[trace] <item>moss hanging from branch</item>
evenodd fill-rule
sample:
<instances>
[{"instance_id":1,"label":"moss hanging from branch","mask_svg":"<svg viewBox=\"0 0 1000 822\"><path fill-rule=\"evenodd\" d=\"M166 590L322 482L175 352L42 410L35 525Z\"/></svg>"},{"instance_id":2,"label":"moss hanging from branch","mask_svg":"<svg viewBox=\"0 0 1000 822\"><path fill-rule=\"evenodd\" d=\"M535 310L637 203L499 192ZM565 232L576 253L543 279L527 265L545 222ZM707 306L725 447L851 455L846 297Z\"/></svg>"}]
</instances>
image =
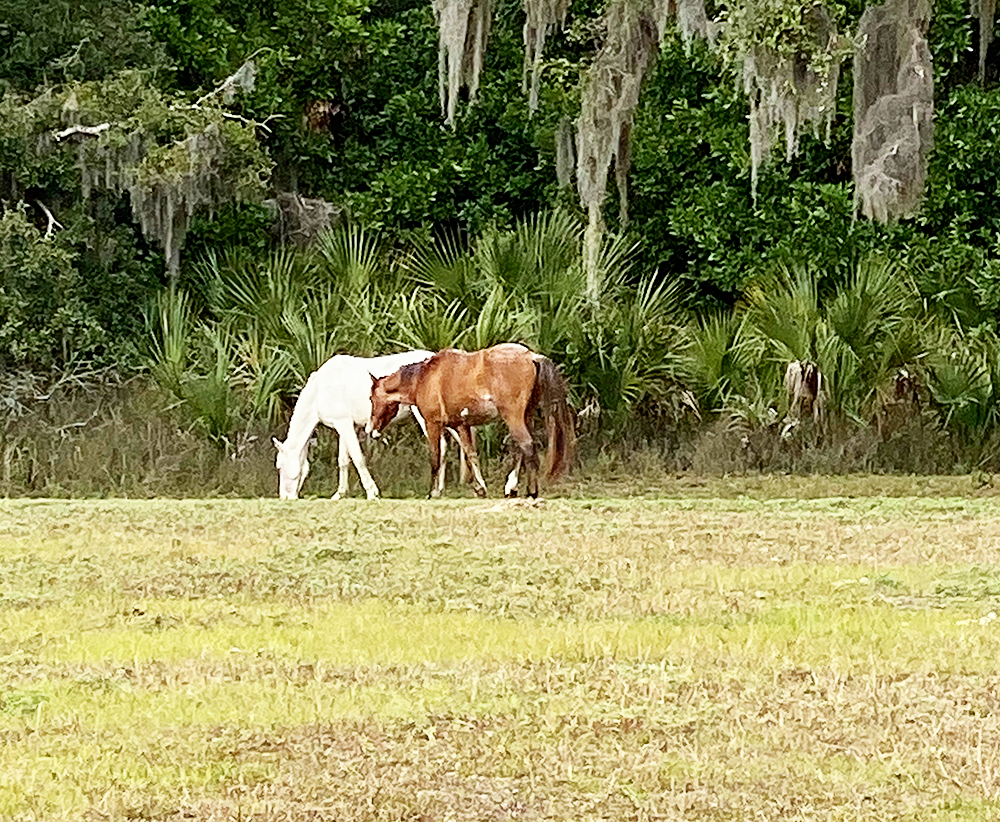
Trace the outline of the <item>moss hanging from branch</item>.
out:
<instances>
[{"instance_id":1,"label":"moss hanging from branch","mask_svg":"<svg viewBox=\"0 0 1000 822\"><path fill-rule=\"evenodd\" d=\"M657 24L662 39L667 29L666 24L669 19L674 18L688 54L696 37L706 40L713 46L720 30L720 25L708 17L705 0L654 0L653 9L653 16Z\"/></svg>"},{"instance_id":2,"label":"moss hanging from branch","mask_svg":"<svg viewBox=\"0 0 1000 822\"><path fill-rule=\"evenodd\" d=\"M994 19L996 12L996 0L971 0L971 13L978 21L979 33L978 54L979 62L978 75L980 83L985 82L985 67L988 50L993 40Z\"/></svg>"},{"instance_id":3,"label":"moss hanging from branch","mask_svg":"<svg viewBox=\"0 0 1000 822\"><path fill-rule=\"evenodd\" d=\"M933 68L926 33L930 18L930 0L889 0L884 4L867 8L860 21L854 67L854 130L852 156L855 185L855 209L871 219L885 222L914 214L922 199L929 155L933 139Z\"/></svg>"},{"instance_id":4,"label":"moss hanging from branch","mask_svg":"<svg viewBox=\"0 0 1000 822\"><path fill-rule=\"evenodd\" d=\"M166 98L138 73L120 74L104 85L80 84L67 93L60 115L65 127L54 136L60 140L74 136L84 198L96 187L129 195L132 211L145 236L163 248L169 277L179 276L180 254L193 215L200 209L214 210L220 203L260 198L271 165L258 143L255 132L260 125L227 112L221 105L238 91L251 89L256 71L253 61L249 61L214 91L191 104ZM97 119L97 115L113 118L94 127L80 122Z\"/></svg>"},{"instance_id":5,"label":"moss hanging from branch","mask_svg":"<svg viewBox=\"0 0 1000 822\"><path fill-rule=\"evenodd\" d=\"M523 0L526 17L524 29L525 60L522 90L529 94L529 116L538 109L538 90L540 78L542 53L548 33L563 23L570 4L570 0Z\"/></svg>"},{"instance_id":6,"label":"moss hanging from branch","mask_svg":"<svg viewBox=\"0 0 1000 822\"><path fill-rule=\"evenodd\" d=\"M559 188L569 186L572 182L575 166L575 149L573 120L568 116L563 116L558 123L555 134L556 173Z\"/></svg>"},{"instance_id":7,"label":"moss hanging from branch","mask_svg":"<svg viewBox=\"0 0 1000 822\"><path fill-rule=\"evenodd\" d=\"M750 133L751 189L755 198L760 167L766 162L775 143L783 139L787 160L796 155L802 134L809 133L828 139L836 105L840 66L848 51L848 42L839 36L830 12L820 4L804 7L797 1L775 4L751 0L745 4L732 7L728 12L720 50L739 75L750 105L749 127Z\"/></svg>"},{"instance_id":8,"label":"moss hanging from branch","mask_svg":"<svg viewBox=\"0 0 1000 822\"><path fill-rule=\"evenodd\" d=\"M468 90L470 102L474 101L477 93L486 45L489 37L493 5L491 0L433 0L433 9L439 33L439 92L442 111L448 124L453 126L460 89L465 86Z\"/></svg>"},{"instance_id":9,"label":"moss hanging from branch","mask_svg":"<svg viewBox=\"0 0 1000 822\"><path fill-rule=\"evenodd\" d=\"M603 230L602 204L605 198L609 173L613 165L619 192L621 222L627 223L627 176L631 160L630 145L631 128L642 81L655 58L659 35L649 7L632 0L613 0L605 12L606 39L584 79L577 142L578 157L577 182L581 202L588 215L588 226L585 236L585 263L590 294L594 298L599 290L597 262Z\"/></svg>"},{"instance_id":10,"label":"moss hanging from branch","mask_svg":"<svg viewBox=\"0 0 1000 822\"><path fill-rule=\"evenodd\" d=\"M220 203L246 198L255 188L252 180L240 180L229 172L236 170L230 166L240 152L241 135L226 132L235 130L231 124L210 121L204 128L169 146L156 146L138 163L129 168L122 181L124 189L128 191L133 213L146 236L157 240L165 251L167 271L172 278L179 274L180 253L194 213L203 207L212 212Z\"/></svg>"}]
</instances>

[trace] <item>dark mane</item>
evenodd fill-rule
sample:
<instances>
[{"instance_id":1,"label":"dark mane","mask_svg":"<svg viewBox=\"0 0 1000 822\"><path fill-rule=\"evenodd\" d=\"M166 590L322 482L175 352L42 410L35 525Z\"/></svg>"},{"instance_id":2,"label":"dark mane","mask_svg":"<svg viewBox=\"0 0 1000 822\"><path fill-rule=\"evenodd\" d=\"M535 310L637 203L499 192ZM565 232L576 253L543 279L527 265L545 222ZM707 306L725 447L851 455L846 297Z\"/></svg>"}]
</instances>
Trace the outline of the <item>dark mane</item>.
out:
<instances>
[{"instance_id":1,"label":"dark mane","mask_svg":"<svg viewBox=\"0 0 1000 822\"><path fill-rule=\"evenodd\" d=\"M400 388L405 390L412 386L415 381L418 380L427 361L422 361L402 366L399 370L400 384Z\"/></svg>"}]
</instances>

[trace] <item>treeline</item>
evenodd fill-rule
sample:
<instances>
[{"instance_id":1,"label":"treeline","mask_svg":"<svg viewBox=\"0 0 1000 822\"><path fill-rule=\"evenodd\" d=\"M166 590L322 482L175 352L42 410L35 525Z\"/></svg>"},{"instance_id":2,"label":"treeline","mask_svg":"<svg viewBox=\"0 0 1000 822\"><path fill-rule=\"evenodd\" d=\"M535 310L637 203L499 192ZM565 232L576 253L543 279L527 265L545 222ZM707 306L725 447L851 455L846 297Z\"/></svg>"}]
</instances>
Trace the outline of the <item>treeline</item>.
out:
<instances>
[{"instance_id":1,"label":"treeline","mask_svg":"<svg viewBox=\"0 0 1000 822\"><path fill-rule=\"evenodd\" d=\"M523 13L520 3L499 2L475 103L460 103L453 128L443 124L438 85L438 35L430 2L309 0L247 4L218 0L5 2L0 25L0 367L13 387L23 372L148 374L207 439L225 444L253 424L277 425L308 371L336 350L364 354L401 346L484 345L500 339L522 339L558 360L571 378L578 406L600 409L603 429L624 434L641 422L674 432L730 420L745 462L765 464L781 449L780 423L788 409L781 376L790 360L814 361L826 378L828 423L887 442L886 415L902 368L916 387L912 415L948 441L929 468L985 464L997 428L996 393L1000 386L997 311L1000 301L1000 104L995 43L986 53L984 78L978 79L979 23L963 0L935 3L928 36L934 69L935 129L923 203L917 216L884 226L856 217L851 172L851 72L842 77L830 139L804 137L793 160L774 158L762 167L752 197L746 97L717 52L668 28L640 96L630 136L629 222L621 228L613 193L603 212L611 232L600 252L601 292L596 299L583 282L582 213L576 192L557 175L557 135L580 110L580 78L602 40L601 3L577 2L546 43L536 112L524 92ZM835 7L844 31L852 31L864 8L856 3Z\"/></svg>"}]
</instances>

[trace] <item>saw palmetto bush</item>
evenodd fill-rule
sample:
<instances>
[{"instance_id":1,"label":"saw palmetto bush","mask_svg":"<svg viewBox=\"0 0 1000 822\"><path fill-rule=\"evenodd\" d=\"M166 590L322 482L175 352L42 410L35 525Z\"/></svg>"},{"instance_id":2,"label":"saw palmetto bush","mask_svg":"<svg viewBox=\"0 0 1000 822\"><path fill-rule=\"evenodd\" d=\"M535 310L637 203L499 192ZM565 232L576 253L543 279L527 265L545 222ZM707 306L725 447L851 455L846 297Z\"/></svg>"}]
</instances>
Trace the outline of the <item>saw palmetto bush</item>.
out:
<instances>
[{"instance_id":1,"label":"saw palmetto bush","mask_svg":"<svg viewBox=\"0 0 1000 822\"><path fill-rule=\"evenodd\" d=\"M582 229L576 217L558 211L524 220L511 231L490 227L480 237L466 244L449 234L417 244L403 259L402 267L420 297L409 296L397 306L396 316L403 339L442 342L441 332L451 333L446 344L475 349L506 340L520 341L552 355L560 351L560 344L571 335L572 320L583 298L584 288L580 250ZM411 316L405 309L411 304L415 310Z\"/></svg>"},{"instance_id":2,"label":"saw palmetto bush","mask_svg":"<svg viewBox=\"0 0 1000 822\"><path fill-rule=\"evenodd\" d=\"M202 367L188 374L182 387L182 401L195 426L201 429L211 441L229 446L230 437L238 428L243 420L244 403L243 398L236 390L236 377L233 356L235 348L234 341L224 327L201 325L196 340L197 349L196 360Z\"/></svg>"},{"instance_id":3,"label":"saw palmetto bush","mask_svg":"<svg viewBox=\"0 0 1000 822\"><path fill-rule=\"evenodd\" d=\"M148 311L150 373L199 431L222 443L253 421L280 422L307 376L336 352L372 355L402 348L480 348L504 341L519 341L551 357L566 374L575 406L597 413L602 434L622 433L638 412L662 425L718 416L739 435L765 430L776 436L787 408L783 371L791 360L811 360L820 367L828 422L839 420L840 431L868 425L893 398L897 369L905 368L927 392L942 422L970 447L987 439L1000 423L994 399L1000 399L1000 342L989 327L963 332L939 316L931 323L906 272L873 256L832 272L801 266L777 266L751 286L733 311L690 318L678 287L637 273L633 247L623 238L608 238L597 257L604 289L596 298L588 292L582 257L582 224L570 215L556 212L527 220L508 230L493 228L465 243L452 236L416 245L403 253L388 254L373 234L351 226L326 235L310 250L279 249L255 257L236 250L207 255L197 269L190 296L179 289L165 292Z\"/></svg>"},{"instance_id":4,"label":"saw palmetto bush","mask_svg":"<svg viewBox=\"0 0 1000 822\"><path fill-rule=\"evenodd\" d=\"M892 383L894 374L901 368L918 369L925 356L927 339L920 333L921 308L915 287L903 271L881 258L869 258L860 263L824 306L826 339L822 341L817 355L819 364L829 369L828 388L831 407L838 408L850 418L868 420L880 397Z\"/></svg>"},{"instance_id":5,"label":"saw palmetto bush","mask_svg":"<svg viewBox=\"0 0 1000 822\"><path fill-rule=\"evenodd\" d=\"M958 436L960 442L976 461L997 463L991 448L986 447L1000 424L1000 337L994 329L984 325L967 330L957 327L938 329L927 362L928 387L933 401L940 411L944 424Z\"/></svg>"},{"instance_id":6,"label":"saw palmetto bush","mask_svg":"<svg viewBox=\"0 0 1000 822\"><path fill-rule=\"evenodd\" d=\"M212 325L196 319L189 296L172 286L155 297L146 312L147 335L146 350L150 373L154 382L165 393L191 426L199 430L215 443L225 445L243 418L243 402L236 388L237 378L233 356L235 349L233 334L223 325Z\"/></svg>"},{"instance_id":7,"label":"saw palmetto bush","mask_svg":"<svg viewBox=\"0 0 1000 822\"><path fill-rule=\"evenodd\" d=\"M235 383L251 416L274 420L282 414L286 398L293 396L315 370L334 354L345 353L367 356L383 353L394 345L392 302L398 295L397 275L381 248L377 236L357 226L345 226L321 236L313 249L280 248L256 257L234 248L218 253L209 253L195 268L197 286L204 299L206 320L225 331Z\"/></svg>"},{"instance_id":8,"label":"saw palmetto bush","mask_svg":"<svg viewBox=\"0 0 1000 822\"><path fill-rule=\"evenodd\" d=\"M584 227L580 218L560 210L526 219L507 231L493 226L466 244L451 234L417 244L402 260L401 268L411 287L401 288L391 306L395 327L392 339L404 345L436 350L450 345L473 350L504 341L519 341L557 361L571 384L575 403L601 409L605 425L620 426L638 403L663 400L680 387L677 371L685 341L681 330L679 291L634 275L635 245L622 237L608 237L595 258L605 288L596 300L588 292L582 250Z\"/></svg>"},{"instance_id":9,"label":"saw palmetto bush","mask_svg":"<svg viewBox=\"0 0 1000 822\"><path fill-rule=\"evenodd\" d=\"M404 348L429 350L434 351L457 346L466 334L469 326L468 311L458 299L446 300L432 291L415 290L409 293L399 293L390 307L393 315L395 332L392 338L393 343Z\"/></svg>"},{"instance_id":10,"label":"saw palmetto bush","mask_svg":"<svg viewBox=\"0 0 1000 822\"><path fill-rule=\"evenodd\" d=\"M187 292L174 288L169 288L155 296L145 311L145 320L147 332L145 353L150 372L156 384L169 393L179 397L190 360L190 342L195 321Z\"/></svg>"},{"instance_id":11,"label":"saw palmetto bush","mask_svg":"<svg viewBox=\"0 0 1000 822\"><path fill-rule=\"evenodd\" d=\"M596 402L612 428L619 428L627 422L630 411L647 400L664 407L673 407L672 394L682 390L680 381L684 353L687 343L684 336L681 303L678 289L646 279L634 287L620 284L596 306L584 305L584 317L575 339L570 341L569 363L583 403Z\"/></svg>"},{"instance_id":12,"label":"saw palmetto bush","mask_svg":"<svg viewBox=\"0 0 1000 822\"><path fill-rule=\"evenodd\" d=\"M335 353L375 354L385 349L391 318L383 306L383 292L392 290L376 237L352 226L324 236L312 251L280 248L258 258L237 248L207 254L195 268L195 298L175 287L158 296L148 312L148 359L154 380L210 438L221 441L229 437L245 418L275 421L282 413L285 398L294 395L312 372Z\"/></svg>"},{"instance_id":13,"label":"saw palmetto bush","mask_svg":"<svg viewBox=\"0 0 1000 822\"><path fill-rule=\"evenodd\" d=\"M689 341L679 368L683 381L694 393L702 410L708 413L717 413L740 406L756 393L753 389L757 366L761 358L759 341L748 334L748 321L745 315L732 312L715 312L698 318L689 325L686 333Z\"/></svg>"},{"instance_id":14,"label":"saw palmetto bush","mask_svg":"<svg viewBox=\"0 0 1000 822\"><path fill-rule=\"evenodd\" d=\"M858 422L869 420L881 395L899 367L917 368L925 356L926 344L920 331L920 302L915 288L901 269L876 256L863 259L847 275L830 283L812 268L780 266L746 291L743 308L749 337L754 340L759 357L754 369L764 394L782 412L786 410L782 378L786 365L793 360L809 360L817 364L823 376L825 409Z\"/></svg>"}]
</instances>

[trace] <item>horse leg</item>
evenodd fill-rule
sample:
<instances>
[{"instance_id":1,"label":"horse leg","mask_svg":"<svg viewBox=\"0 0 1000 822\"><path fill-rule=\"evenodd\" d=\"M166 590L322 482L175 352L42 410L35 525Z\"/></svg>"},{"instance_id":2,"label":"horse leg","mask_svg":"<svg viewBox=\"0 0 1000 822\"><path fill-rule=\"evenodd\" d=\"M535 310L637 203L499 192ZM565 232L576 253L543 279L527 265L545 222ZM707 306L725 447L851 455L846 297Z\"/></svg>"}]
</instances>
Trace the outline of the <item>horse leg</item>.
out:
<instances>
[{"instance_id":1,"label":"horse leg","mask_svg":"<svg viewBox=\"0 0 1000 822\"><path fill-rule=\"evenodd\" d=\"M515 455L515 459L513 468L508 476L504 490L504 496L508 498L517 496L518 478L519 471L523 462L523 454L519 447Z\"/></svg>"},{"instance_id":2,"label":"horse leg","mask_svg":"<svg viewBox=\"0 0 1000 822\"><path fill-rule=\"evenodd\" d=\"M377 499L379 495L379 490L368 469L357 436L353 422L349 421L337 429L342 442L346 441L347 452L354 464L369 500Z\"/></svg>"},{"instance_id":3,"label":"horse leg","mask_svg":"<svg viewBox=\"0 0 1000 822\"><path fill-rule=\"evenodd\" d=\"M349 468L351 459L346 438L342 435L338 433L339 450L338 459L338 466L339 476L338 489L331 499L338 500L347 495L349 488Z\"/></svg>"},{"instance_id":4,"label":"horse leg","mask_svg":"<svg viewBox=\"0 0 1000 822\"><path fill-rule=\"evenodd\" d=\"M481 473L476 447L472 435L472 431L470 427L466 425L462 425L457 430L460 440L461 447L467 459L472 471L474 480L473 489L477 496L481 498L486 496L487 490L485 482Z\"/></svg>"},{"instance_id":5,"label":"horse leg","mask_svg":"<svg viewBox=\"0 0 1000 822\"><path fill-rule=\"evenodd\" d=\"M467 484L471 482L471 467L465 453L464 449L460 449L459 470L459 480L462 485ZM469 428L470 441L473 449L478 454L476 439L475 429Z\"/></svg>"},{"instance_id":6,"label":"horse leg","mask_svg":"<svg viewBox=\"0 0 1000 822\"><path fill-rule=\"evenodd\" d=\"M509 496L516 496L519 470L522 465L527 466L527 495L535 499L538 495L538 484L539 462L532 435L526 424L522 420L512 425L507 423L518 450L515 460L515 468L513 472L513 484L509 478L505 489Z\"/></svg>"},{"instance_id":7,"label":"horse leg","mask_svg":"<svg viewBox=\"0 0 1000 822\"><path fill-rule=\"evenodd\" d=\"M431 474L431 488L429 498L437 498L441 496L441 489L443 485L444 463L442 459L442 436L444 428L440 423L432 422L427 420L427 437L429 446Z\"/></svg>"},{"instance_id":8,"label":"horse leg","mask_svg":"<svg viewBox=\"0 0 1000 822\"><path fill-rule=\"evenodd\" d=\"M438 496L440 496L444 489L446 479L447 463L447 430L451 429L442 430L440 441L441 454L440 461L440 469L434 477L433 477ZM461 447L458 452L461 454Z\"/></svg>"},{"instance_id":9,"label":"horse leg","mask_svg":"<svg viewBox=\"0 0 1000 822\"><path fill-rule=\"evenodd\" d=\"M451 434L459 448L459 483L463 485L470 481L469 472L469 465L467 456L463 447L461 439L456 429L450 428L446 430ZM475 438L474 433L470 429L471 439L474 448L475 444Z\"/></svg>"},{"instance_id":10,"label":"horse leg","mask_svg":"<svg viewBox=\"0 0 1000 822\"><path fill-rule=\"evenodd\" d=\"M440 496L444 489L446 477L447 449L447 432L450 431L454 436L454 432L449 429L443 429L440 438L441 458L441 469L435 475L432 470L432 482L436 491L436 495L432 493L432 496ZM420 412L416 405L411 405L410 410L424 435L429 436L426 422ZM457 435L456 442L458 442Z\"/></svg>"}]
</instances>

